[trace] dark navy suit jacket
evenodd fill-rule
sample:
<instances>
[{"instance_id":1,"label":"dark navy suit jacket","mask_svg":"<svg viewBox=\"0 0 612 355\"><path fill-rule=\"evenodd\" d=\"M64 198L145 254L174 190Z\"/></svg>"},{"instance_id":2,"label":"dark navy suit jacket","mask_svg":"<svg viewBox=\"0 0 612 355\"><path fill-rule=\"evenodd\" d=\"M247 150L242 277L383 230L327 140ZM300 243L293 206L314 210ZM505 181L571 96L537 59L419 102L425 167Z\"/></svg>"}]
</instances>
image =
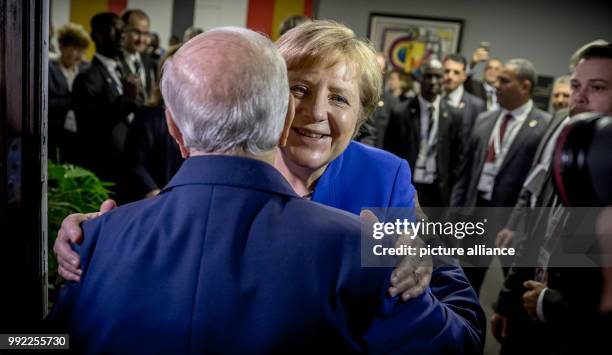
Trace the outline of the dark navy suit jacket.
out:
<instances>
[{"instance_id":1,"label":"dark navy suit jacket","mask_svg":"<svg viewBox=\"0 0 612 355\"><path fill-rule=\"evenodd\" d=\"M189 158L159 196L120 207L83 225L85 237L80 250L83 272L81 282L68 284L62 291L50 318L70 325L71 343L90 353L295 353L325 350L340 353L352 352L477 353L483 348L473 327L477 317L462 318L438 301L429 291L406 303L385 297L391 270L384 268L361 268L360 263L360 223L354 215L299 198L280 174L270 165L251 159L223 156L207 156Z\"/></svg>"}]
</instances>

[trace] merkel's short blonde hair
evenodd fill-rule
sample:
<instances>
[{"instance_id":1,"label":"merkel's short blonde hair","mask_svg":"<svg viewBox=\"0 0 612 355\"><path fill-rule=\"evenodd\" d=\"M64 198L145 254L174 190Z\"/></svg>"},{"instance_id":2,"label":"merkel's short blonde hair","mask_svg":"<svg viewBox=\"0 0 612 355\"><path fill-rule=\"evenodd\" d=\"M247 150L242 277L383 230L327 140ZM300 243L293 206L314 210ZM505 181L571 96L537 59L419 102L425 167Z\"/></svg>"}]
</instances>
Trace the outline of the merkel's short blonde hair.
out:
<instances>
[{"instance_id":1,"label":"merkel's short blonde hair","mask_svg":"<svg viewBox=\"0 0 612 355\"><path fill-rule=\"evenodd\" d=\"M74 23L69 23L58 29L58 43L63 46L73 46L81 49L85 49L90 45L91 39L89 35L85 29L81 25Z\"/></svg>"},{"instance_id":2,"label":"merkel's short blonde hair","mask_svg":"<svg viewBox=\"0 0 612 355\"><path fill-rule=\"evenodd\" d=\"M376 59L376 52L370 42L365 39L358 38L352 30L337 22L325 20L317 20L299 25L292 29L279 38L277 42L278 49L286 62L288 71L298 68L312 68L321 65L327 65L332 66L345 60L348 65L353 67L358 76L359 95L361 106L355 132L358 132L360 127L376 108L381 94L382 86L382 74Z\"/></svg>"}]
</instances>

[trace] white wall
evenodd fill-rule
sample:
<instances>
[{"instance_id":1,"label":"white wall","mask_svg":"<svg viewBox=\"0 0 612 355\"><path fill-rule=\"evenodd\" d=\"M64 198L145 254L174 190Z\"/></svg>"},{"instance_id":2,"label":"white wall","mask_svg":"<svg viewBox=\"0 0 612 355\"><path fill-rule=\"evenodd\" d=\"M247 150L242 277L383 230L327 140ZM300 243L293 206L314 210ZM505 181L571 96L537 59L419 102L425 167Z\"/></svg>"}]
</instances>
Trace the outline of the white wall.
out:
<instances>
[{"instance_id":1,"label":"white wall","mask_svg":"<svg viewBox=\"0 0 612 355\"><path fill-rule=\"evenodd\" d=\"M195 7L194 26L200 27L206 30L214 27L223 26L246 26L248 6L248 0L195 0Z\"/></svg>"},{"instance_id":2,"label":"white wall","mask_svg":"<svg viewBox=\"0 0 612 355\"><path fill-rule=\"evenodd\" d=\"M53 25L55 30L64 25L68 23L70 18L70 0L51 0L51 21Z\"/></svg>"},{"instance_id":3,"label":"white wall","mask_svg":"<svg viewBox=\"0 0 612 355\"><path fill-rule=\"evenodd\" d=\"M333 19L344 23L361 36L367 37L369 14L373 12L431 17L463 18L464 23L461 53L469 57L482 40L491 42L491 54L505 60L514 57L524 57L531 60L541 74L557 76L567 72L569 58L576 49L585 43L597 38L612 40L612 27L610 17L612 13L612 2L592 0L563 1L515 0L404 0L318 0L316 18Z\"/></svg>"},{"instance_id":4,"label":"white wall","mask_svg":"<svg viewBox=\"0 0 612 355\"><path fill-rule=\"evenodd\" d=\"M173 0L128 0L127 4L127 8L143 10L149 16L151 24L151 32L157 32L160 38L160 45L165 48L167 45L171 32L171 27L173 3Z\"/></svg>"}]
</instances>

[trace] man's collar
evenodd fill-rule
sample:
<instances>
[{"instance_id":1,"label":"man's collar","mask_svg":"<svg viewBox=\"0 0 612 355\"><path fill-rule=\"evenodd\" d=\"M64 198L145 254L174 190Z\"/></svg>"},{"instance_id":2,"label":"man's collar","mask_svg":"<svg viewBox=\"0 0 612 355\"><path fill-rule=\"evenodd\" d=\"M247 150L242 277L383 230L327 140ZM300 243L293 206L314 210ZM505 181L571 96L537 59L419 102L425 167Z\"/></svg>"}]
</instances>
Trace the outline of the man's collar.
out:
<instances>
[{"instance_id":1,"label":"man's collar","mask_svg":"<svg viewBox=\"0 0 612 355\"><path fill-rule=\"evenodd\" d=\"M425 99L420 93L418 96L419 103L421 107L428 107L429 105L433 105L434 107L438 107L440 99L440 95L437 95L433 102L430 102Z\"/></svg>"},{"instance_id":2,"label":"man's collar","mask_svg":"<svg viewBox=\"0 0 612 355\"><path fill-rule=\"evenodd\" d=\"M118 62L114 59L107 57L97 52L93 55L100 60L106 67L110 67L115 68L118 64Z\"/></svg>"},{"instance_id":3,"label":"man's collar","mask_svg":"<svg viewBox=\"0 0 612 355\"><path fill-rule=\"evenodd\" d=\"M140 60L140 56L138 52L133 52L131 53L127 51L123 51L123 56L126 60L130 60L132 61L136 60Z\"/></svg>"},{"instance_id":4,"label":"man's collar","mask_svg":"<svg viewBox=\"0 0 612 355\"><path fill-rule=\"evenodd\" d=\"M191 157L185 160L175 175L163 190L166 191L178 186L203 184L233 186L250 189L263 190L279 194L297 197L294 191L287 181L276 168L269 164L259 160L242 157L225 155L206 155Z\"/></svg>"},{"instance_id":5,"label":"man's collar","mask_svg":"<svg viewBox=\"0 0 612 355\"><path fill-rule=\"evenodd\" d=\"M458 106L464 93L464 90L463 85L459 85L457 88L447 94L448 97L451 101L453 106Z\"/></svg>"},{"instance_id":6,"label":"man's collar","mask_svg":"<svg viewBox=\"0 0 612 355\"><path fill-rule=\"evenodd\" d=\"M483 85L486 91L495 92L496 90L496 88L492 85L486 82L486 81L482 83L484 84Z\"/></svg>"},{"instance_id":7,"label":"man's collar","mask_svg":"<svg viewBox=\"0 0 612 355\"><path fill-rule=\"evenodd\" d=\"M532 99L529 99L526 103L511 111L502 108L502 116L506 115L508 113L512 114L512 115L515 119L517 118L521 118L526 117L527 114L531 111L533 107L533 103Z\"/></svg>"}]
</instances>

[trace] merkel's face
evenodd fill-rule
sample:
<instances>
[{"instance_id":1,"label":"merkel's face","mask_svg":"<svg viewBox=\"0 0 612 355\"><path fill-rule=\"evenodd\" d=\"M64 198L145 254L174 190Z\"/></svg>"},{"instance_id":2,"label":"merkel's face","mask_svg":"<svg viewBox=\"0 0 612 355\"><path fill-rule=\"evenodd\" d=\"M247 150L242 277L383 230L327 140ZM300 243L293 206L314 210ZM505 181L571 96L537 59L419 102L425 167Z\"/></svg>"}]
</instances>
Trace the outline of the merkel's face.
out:
<instances>
[{"instance_id":1,"label":"merkel's face","mask_svg":"<svg viewBox=\"0 0 612 355\"><path fill-rule=\"evenodd\" d=\"M358 78L353 68L342 61L330 67L322 66L314 68L290 70L288 73L291 92L295 99L295 116L284 152L292 162L300 167L314 171L324 168L345 150L353 136L356 126L360 109Z\"/></svg>"},{"instance_id":2,"label":"merkel's face","mask_svg":"<svg viewBox=\"0 0 612 355\"><path fill-rule=\"evenodd\" d=\"M610 115L612 112L612 59L594 58L593 59L583 60L579 62L571 79L570 108L571 116L583 112L598 112Z\"/></svg>"}]
</instances>

